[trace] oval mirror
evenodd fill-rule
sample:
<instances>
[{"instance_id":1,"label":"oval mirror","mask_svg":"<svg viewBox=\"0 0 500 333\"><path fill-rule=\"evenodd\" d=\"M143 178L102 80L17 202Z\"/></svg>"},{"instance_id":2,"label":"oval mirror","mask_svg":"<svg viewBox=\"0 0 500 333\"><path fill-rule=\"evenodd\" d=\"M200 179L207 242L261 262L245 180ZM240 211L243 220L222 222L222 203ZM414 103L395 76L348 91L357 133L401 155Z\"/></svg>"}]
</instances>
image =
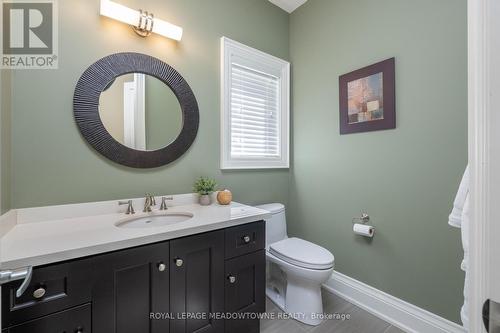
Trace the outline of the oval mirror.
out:
<instances>
[{"instance_id":1,"label":"oval mirror","mask_svg":"<svg viewBox=\"0 0 500 333\"><path fill-rule=\"evenodd\" d=\"M166 85L155 77L141 73L131 73L117 77L107 89L101 93L99 103L99 114L105 128L114 139L127 147L138 150L147 151L158 150L171 144L180 134L182 127L182 111L179 103L173 91Z\"/></svg>"},{"instance_id":2,"label":"oval mirror","mask_svg":"<svg viewBox=\"0 0 500 333\"><path fill-rule=\"evenodd\" d=\"M73 103L75 119L80 131L89 144L101 154L117 163L131 167L142 168L154 168L173 162L186 152L195 140L199 125L199 113L197 101L189 85L176 70L161 60L144 54L134 53L118 53L106 57L91 65L81 76L76 86Z\"/></svg>"}]
</instances>

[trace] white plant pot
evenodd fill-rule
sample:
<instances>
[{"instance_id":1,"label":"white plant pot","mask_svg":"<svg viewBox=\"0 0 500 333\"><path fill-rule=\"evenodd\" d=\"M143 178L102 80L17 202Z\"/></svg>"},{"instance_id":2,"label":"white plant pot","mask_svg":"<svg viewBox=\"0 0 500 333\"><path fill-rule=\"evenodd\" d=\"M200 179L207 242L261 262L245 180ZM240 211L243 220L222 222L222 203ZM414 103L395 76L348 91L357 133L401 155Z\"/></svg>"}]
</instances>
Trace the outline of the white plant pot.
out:
<instances>
[{"instance_id":1,"label":"white plant pot","mask_svg":"<svg viewBox=\"0 0 500 333\"><path fill-rule=\"evenodd\" d=\"M211 196L209 195L200 195L199 200L200 205L205 206L211 205Z\"/></svg>"}]
</instances>

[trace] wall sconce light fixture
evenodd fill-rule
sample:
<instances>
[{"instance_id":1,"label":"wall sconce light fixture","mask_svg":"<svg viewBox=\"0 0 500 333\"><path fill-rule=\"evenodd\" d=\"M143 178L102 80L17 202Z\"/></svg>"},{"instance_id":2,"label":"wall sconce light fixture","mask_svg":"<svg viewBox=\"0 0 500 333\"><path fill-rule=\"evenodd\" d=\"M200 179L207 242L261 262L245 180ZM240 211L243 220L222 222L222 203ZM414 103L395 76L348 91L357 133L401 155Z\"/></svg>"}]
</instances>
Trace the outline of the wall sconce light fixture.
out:
<instances>
[{"instance_id":1,"label":"wall sconce light fixture","mask_svg":"<svg viewBox=\"0 0 500 333\"><path fill-rule=\"evenodd\" d=\"M182 40L183 28L154 17L153 13L141 10L135 10L109 0L101 0L100 13L102 15L122 22L131 25L137 34L142 37L148 37L152 32L178 41Z\"/></svg>"}]
</instances>

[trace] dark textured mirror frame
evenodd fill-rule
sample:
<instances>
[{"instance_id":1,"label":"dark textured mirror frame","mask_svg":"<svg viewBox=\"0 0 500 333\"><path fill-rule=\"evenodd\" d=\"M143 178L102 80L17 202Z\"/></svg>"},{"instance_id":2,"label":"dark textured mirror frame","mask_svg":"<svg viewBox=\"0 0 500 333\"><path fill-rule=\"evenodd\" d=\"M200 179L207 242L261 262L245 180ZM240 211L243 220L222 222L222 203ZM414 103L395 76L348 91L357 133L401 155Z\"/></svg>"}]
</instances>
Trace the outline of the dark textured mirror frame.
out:
<instances>
[{"instance_id":1,"label":"dark textured mirror frame","mask_svg":"<svg viewBox=\"0 0 500 333\"><path fill-rule=\"evenodd\" d=\"M117 53L101 59L89 67L80 78L75 89L73 103L75 120L83 136L91 146L104 156L117 163L134 168L153 168L162 166L173 162L185 153L195 140L199 125L199 111L196 99L189 85L177 71L161 60L144 54L134 53ZM183 125L180 134L172 143L162 149L151 151L143 151L130 148L115 140L105 128L99 114L99 104L100 94L119 76L130 73L141 73L153 76L160 80L171 88L178 100L182 109Z\"/></svg>"}]
</instances>

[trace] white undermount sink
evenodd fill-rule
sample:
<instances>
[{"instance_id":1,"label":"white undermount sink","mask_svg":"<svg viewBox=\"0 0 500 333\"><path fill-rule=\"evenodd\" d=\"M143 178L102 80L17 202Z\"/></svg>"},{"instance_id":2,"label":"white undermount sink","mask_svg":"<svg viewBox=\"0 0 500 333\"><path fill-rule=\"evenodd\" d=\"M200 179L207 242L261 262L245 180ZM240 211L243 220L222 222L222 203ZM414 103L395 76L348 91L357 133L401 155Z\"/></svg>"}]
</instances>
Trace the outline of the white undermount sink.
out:
<instances>
[{"instance_id":1,"label":"white undermount sink","mask_svg":"<svg viewBox=\"0 0 500 333\"><path fill-rule=\"evenodd\" d=\"M166 213L162 214L154 215L141 216L136 218L130 218L123 221L118 222L115 226L122 228L146 228L159 227L179 223L186 221L193 218L193 214L180 212L173 213Z\"/></svg>"}]
</instances>

